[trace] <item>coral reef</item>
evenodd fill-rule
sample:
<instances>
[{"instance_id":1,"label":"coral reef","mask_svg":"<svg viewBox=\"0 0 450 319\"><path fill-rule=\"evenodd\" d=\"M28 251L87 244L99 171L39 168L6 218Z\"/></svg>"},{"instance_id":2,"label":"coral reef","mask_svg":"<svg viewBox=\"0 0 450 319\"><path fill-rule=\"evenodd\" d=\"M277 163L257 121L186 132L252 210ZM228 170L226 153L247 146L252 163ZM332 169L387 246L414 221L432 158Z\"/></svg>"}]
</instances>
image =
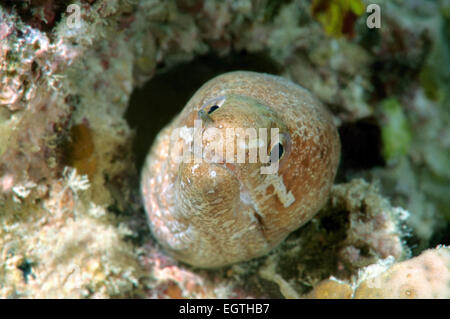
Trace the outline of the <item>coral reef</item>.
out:
<instances>
[{"instance_id":1,"label":"coral reef","mask_svg":"<svg viewBox=\"0 0 450 319\"><path fill-rule=\"evenodd\" d=\"M0 278L2 279L1 297L56 298L79 298L83 297L102 298L114 296L133 296L137 290L138 286L140 267L134 254L132 246L121 239L120 232L120 222L107 215L106 209L87 200L90 196L87 176L79 176L74 169L65 169L62 177L50 184L48 188L42 185L29 185L20 191L15 191L16 196L2 203L2 226L0 230L1 262Z\"/></svg>"},{"instance_id":2,"label":"coral reef","mask_svg":"<svg viewBox=\"0 0 450 319\"><path fill-rule=\"evenodd\" d=\"M448 1L335 1L272 1L135 0L7 1L0 5L0 297L209 297L300 297L312 291L319 297L350 295L345 285L363 268L375 264L388 271L362 282L381 285L382 291L367 288L358 292L382 297L448 297L431 274L429 284L415 278L423 272L437 270L442 279L448 275L448 248L441 248L410 260L401 261L439 244L449 244L450 121L448 109L450 74L448 41L450 18ZM148 230L139 194L139 181L132 144L139 129L130 125L125 118L133 91L160 75L208 54L220 57L221 72L230 71L225 65L228 57L237 54L262 54L276 64L277 73L307 88L331 110L341 135L343 149L341 167L329 201L319 214L266 257L214 271L198 270L179 263L164 254ZM154 112L143 123L160 127L184 105L169 105L170 95L176 95L182 90L178 86L155 104L146 106ZM367 29L364 9L370 2L381 6L381 29ZM194 72L180 74L180 82L188 84L201 72L202 66ZM395 278L395 289L388 295L386 278ZM412 267L411 278L401 278L402 267ZM437 263L428 270L423 268L430 260ZM67 11L69 3L80 10ZM331 276L336 279L320 283Z\"/></svg>"},{"instance_id":3,"label":"coral reef","mask_svg":"<svg viewBox=\"0 0 450 319\"><path fill-rule=\"evenodd\" d=\"M363 2L360 0L351 0L347 1L339 0L335 1L319 0L313 0L311 7L312 14L324 27L324 29L327 34L337 36L346 35L350 37L354 35L354 24L358 17L363 14L365 8Z\"/></svg>"},{"instance_id":4,"label":"coral reef","mask_svg":"<svg viewBox=\"0 0 450 319\"><path fill-rule=\"evenodd\" d=\"M361 270L358 277L351 283L340 281L333 278L324 281L318 284L308 296L308 298L346 299L350 298L361 299L387 298L392 299L446 299L450 298L450 291L449 287L450 277L450 248L446 247L438 247L438 248L426 250L420 255L409 260L401 262L395 263L391 260L382 260Z\"/></svg>"},{"instance_id":5,"label":"coral reef","mask_svg":"<svg viewBox=\"0 0 450 319\"><path fill-rule=\"evenodd\" d=\"M389 257L395 260L402 260L408 257L410 253L403 240L407 234L404 223L408 213L400 208L391 207L387 200L381 197L376 187L356 178L350 183L335 185L332 190L329 201L318 215L309 223L289 237L281 246L276 253L268 257L263 267L269 270L262 270L263 279L268 279L270 273L274 273L270 280L279 285L284 297L293 297L289 295L284 295L280 278L283 278L298 295L302 295L322 280L330 276L344 280L351 278L362 268Z\"/></svg>"},{"instance_id":6,"label":"coral reef","mask_svg":"<svg viewBox=\"0 0 450 319\"><path fill-rule=\"evenodd\" d=\"M450 298L450 291L449 287L450 279L450 249L445 247L425 251L419 256L403 262L395 264L380 274L376 275L367 269L360 276L359 283L355 291L355 298L443 298L447 299Z\"/></svg>"},{"instance_id":7,"label":"coral reef","mask_svg":"<svg viewBox=\"0 0 450 319\"><path fill-rule=\"evenodd\" d=\"M409 256L409 249L404 245L403 238L406 234L404 228L405 211L390 206L387 200L383 199L374 185L370 185L362 180L355 180L350 183L337 185L332 188L331 196L324 208L307 224L293 233L279 246L266 256L220 269L207 271L195 269L178 263L172 258L165 255L161 248L155 248L153 241L148 241L145 248L140 251L140 258L145 270L151 274L148 296L156 297L202 298L206 297L225 298L259 297L282 298L298 298L311 291L312 287L331 276L345 280L351 280L363 268L386 258L398 261L403 260Z\"/></svg>"}]
</instances>

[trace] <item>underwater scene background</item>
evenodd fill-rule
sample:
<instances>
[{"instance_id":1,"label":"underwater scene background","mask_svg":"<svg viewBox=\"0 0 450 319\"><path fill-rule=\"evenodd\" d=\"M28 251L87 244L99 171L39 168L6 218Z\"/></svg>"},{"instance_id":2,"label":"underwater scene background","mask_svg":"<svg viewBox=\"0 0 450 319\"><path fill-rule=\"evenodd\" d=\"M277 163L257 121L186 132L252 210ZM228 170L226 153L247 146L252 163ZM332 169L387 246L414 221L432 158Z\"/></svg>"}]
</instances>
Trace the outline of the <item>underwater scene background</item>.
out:
<instances>
[{"instance_id":1,"label":"underwater scene background","mask_svg":"<svg viewBox=\"0 0 450 319\"><path fill-rule=\"evenodd\" d=\"M0 1L0 298L253 298L450 298L450 187L450 2L446 0L224 0L63 0ZM341 156L338 171L326 205L308 222L265 256L213 270L198 269L169 257L149 230L140 190L140 177L146 155L159 132L181 111L190 98L208 79L236 69L280 75L309 90L331 112L341 140Z\"/></svg>"}]
</instances>

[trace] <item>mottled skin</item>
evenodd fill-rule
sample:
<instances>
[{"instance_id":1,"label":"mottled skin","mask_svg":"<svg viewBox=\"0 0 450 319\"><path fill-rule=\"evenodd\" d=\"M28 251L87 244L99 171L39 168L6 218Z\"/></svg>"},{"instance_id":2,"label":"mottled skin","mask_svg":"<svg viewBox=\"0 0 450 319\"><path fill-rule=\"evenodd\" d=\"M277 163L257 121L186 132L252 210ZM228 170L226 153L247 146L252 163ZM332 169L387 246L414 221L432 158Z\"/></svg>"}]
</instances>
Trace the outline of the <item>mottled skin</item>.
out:
<instances>
[{"instance_id":1,"label":"mottled skin","mask_svg":"<svg viewBox=\"0 0 450 319\"><path fill-rule=\"evenodd\" d=\"M337 170L340 154L340 144L337 131L327 110L305 89L281 77L251 72L238 71L224 74L209 81L196 92L179 115L159 134L147 158L142 175L142 193L152 232L164 248L177 259L198 267L207 268L218 267L264 255L283 240L287 235L311 219L326 201ZM194 127L194 120L202 119L204 127L215 127L221 130L228 128L279 128L281 142L285 151L279 162L279 171L275 174L260 174L260 166L268 166L260 162L239 164L222 162L216 163L178 163L173 159L171 150L179 148L183 140L170 138L174 128ZM217 104L218 99L222 103L219 109L205 117L205 111L212 105ZM270 132L268 146L270 152Z\"/></svg>"}]
</instances>

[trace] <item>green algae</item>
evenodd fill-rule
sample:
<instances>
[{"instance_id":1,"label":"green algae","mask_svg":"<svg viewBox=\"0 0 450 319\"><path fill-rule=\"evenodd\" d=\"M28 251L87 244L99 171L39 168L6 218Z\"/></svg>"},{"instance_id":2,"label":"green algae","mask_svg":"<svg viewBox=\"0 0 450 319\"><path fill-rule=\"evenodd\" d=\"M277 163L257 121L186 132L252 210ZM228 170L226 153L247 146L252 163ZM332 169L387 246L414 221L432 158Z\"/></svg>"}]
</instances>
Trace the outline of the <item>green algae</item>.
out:
<instances>
[{"instance_id":1,"label":"green algae","mask_svg":"<svg viewBox=\"0 0 450 319\"><path fill-rule=\"evenodd\" d=\"M381 111L383 114L383 119L385 122L382 126L382 135L383 147L382 152L384 157L387 161L400 156L406 155L410 147L412 140L412 133L407 119L403 111L402 106L399 101L394 98L390 98L383 101L381 105Z\"/></svg>"}]
</instances>

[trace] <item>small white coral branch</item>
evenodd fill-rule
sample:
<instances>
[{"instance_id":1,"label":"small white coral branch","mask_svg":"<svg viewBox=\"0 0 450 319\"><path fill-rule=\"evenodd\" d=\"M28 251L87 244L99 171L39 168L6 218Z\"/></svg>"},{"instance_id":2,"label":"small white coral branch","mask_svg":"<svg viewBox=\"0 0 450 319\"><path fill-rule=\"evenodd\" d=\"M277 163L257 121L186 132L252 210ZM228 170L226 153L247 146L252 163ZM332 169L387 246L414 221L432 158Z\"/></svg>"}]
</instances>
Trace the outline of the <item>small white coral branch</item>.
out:
<instances>
[{"instance_id":1,"label":"small white coral branch","mask_svg":"<svg viewBox=\"0 0 450 319\"><path fill-rule=\"evenodd\" d=\"M76 171L76 169L69 167L65 167L63 171L63 177L66 182L66 185L62 191L62 193L66 191L69 187L76 195L79 191L86 190L90 187L89 180L87 176L88 175L78 175Z\"/></svg>"},{"instance_id":2,"label":"small white coral branch","mask_svg":"<svg viewBox=\"0 0 450 319\"><path fill-rule=\"evenodd\" d=\"M364 281L375 278L376 277L383 273L392 266L395 262L395 258L392 256L388 256L387 258L379 260L377 263L368 266L358 271L358 278L354 284L352 286L353 290L354 290ZM375 287L373 288L377 288L379 287Z\"/></svg>"},{"instance_id":3,"label":"small white coral branch","mask_svg":"<svg viewBox=\"0 0 450 319\"><path fill-rule=\"evenodd\" d=\"M90 187L89 181L87 175L78 175L76 169L69 167L65 167L62 174L62 180L58 181L61 183L61 188L57 187L56 194L52 198L47 204L47 208L51 211L57 212L61 214L68 210L72 210L74 201L78 200L78 192L86 190Z\"/></svg>"}]
</instances>

